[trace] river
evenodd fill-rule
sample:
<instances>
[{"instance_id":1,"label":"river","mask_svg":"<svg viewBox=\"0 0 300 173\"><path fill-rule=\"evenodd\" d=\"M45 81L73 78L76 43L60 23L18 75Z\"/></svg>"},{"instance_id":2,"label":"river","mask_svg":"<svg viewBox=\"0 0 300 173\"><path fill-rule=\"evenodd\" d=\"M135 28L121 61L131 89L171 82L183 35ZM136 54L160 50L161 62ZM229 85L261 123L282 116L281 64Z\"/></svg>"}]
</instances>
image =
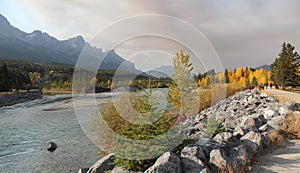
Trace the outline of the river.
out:
<instances>
[{"instance_id":1,"label":"river","mask_svg":"<svg viewBox=\"0 0 300 173\"><path fill-rule=\"evenodd\" d=\"M17 105L0 108L0 172L77 172L80 168L89 167L101 157L101 150L92 143L86 136L80 126L72 106L71 95L65 95L43 96L43 99L22 103ZM57 143L58 147L54 152L47 152L47 146L50 141ZM87 105L79 109L85 110L89 109ZM99 98L105 100L105 95Z\"/></svg>"}]
</instances>

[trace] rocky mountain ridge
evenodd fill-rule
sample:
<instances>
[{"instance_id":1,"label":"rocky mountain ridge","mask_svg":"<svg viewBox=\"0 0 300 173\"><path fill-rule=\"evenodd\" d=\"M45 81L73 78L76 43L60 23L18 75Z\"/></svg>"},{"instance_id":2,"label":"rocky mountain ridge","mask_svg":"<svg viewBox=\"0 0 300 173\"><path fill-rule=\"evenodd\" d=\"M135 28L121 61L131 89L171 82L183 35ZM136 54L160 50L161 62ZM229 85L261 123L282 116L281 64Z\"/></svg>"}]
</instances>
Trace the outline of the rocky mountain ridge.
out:
<instances>
[{"instance_id":1,"label":"rocky mountain ridge","mask_svg":"<svg viewBox=\"0 0 300 173\"><path fill-rule=\"evenodd\" d=\"M7 19L0 14L0 57L4 58L15 59L21 60L29 62L41 62L58 64L62 64L75 65L80 54L84 47L86 52L86 53L90 54L95 59L103 59L103 64L99 67L102 69L116 70L118 67L122 66L122 70L139 73L140 71L136 69L134 64L126 60L120 56L113 50L104 51L99 48L93 47L83 39L81 35L65 40L59 40L42 31L36 30L31 33L26 33L11 25Z\"/></svg>"}]
</instances>

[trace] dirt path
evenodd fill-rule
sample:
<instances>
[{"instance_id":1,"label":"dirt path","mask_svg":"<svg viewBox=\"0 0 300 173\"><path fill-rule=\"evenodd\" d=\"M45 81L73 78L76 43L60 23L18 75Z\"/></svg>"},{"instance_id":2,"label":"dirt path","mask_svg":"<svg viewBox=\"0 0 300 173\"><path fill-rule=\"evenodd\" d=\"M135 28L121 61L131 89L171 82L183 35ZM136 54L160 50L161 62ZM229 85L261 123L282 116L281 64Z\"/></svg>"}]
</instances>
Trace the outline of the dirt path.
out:
<instances>
[{"instance_id":1,"label":"dirt path","mask_svg":"<svg viewBox=\"0 0 300 173\"><path fill-rule=\"evenodd\" d=\"M300 140L293 140L288 143L287 143L286 147L274 149L271 153L267 153L260 157L253 165L251 173L300 173ZM267 95L271 96L278 99L281 102L289 101L293 101L297 103L300 103L300 94L274 89L269 89L264 91Z\"/></svg>"},{"instance_id":2,"label":"dirt path","mask_svg":"<svg viewBox=\"0 0 300 173\"><path fill-rule=\"evenodd\" d=\"M252 169L251 173L300 173L300 140L293 140L288 143L287 144L285 148L279 148L274 150L270 153L268 153L258 159L256 163L254 163Z\"/></svg>"},{"instance_id":3,"label":"dirt path","mask_svg":"<svg viewBox=\"0 0 300 173\"><path fill-rule=\"evenodd\" d=\"M264 91L262 92L264 92L268 95L279 99L279 101L283 102L288 101L293 101L297 103L300 103L300 94L295 93L281 90L273 89L268 89Z\"/></svg>"}]
</instances>

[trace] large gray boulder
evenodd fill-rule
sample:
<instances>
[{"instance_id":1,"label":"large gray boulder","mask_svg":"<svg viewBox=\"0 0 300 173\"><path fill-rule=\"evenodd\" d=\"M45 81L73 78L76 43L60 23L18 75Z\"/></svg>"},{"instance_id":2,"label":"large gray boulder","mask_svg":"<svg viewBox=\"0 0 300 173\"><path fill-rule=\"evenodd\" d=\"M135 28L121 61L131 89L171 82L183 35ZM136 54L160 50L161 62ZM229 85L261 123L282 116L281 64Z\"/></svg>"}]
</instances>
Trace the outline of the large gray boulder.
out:
<instances>
[{"instance_id":1,"label":"large gray boulder","mask_svg":"<svg viewBox=\"0 0 300 173\"><path fill-rule=\"evenodd\" d=\"M269 124L272 128L276 129L280 129L279 128L283 122L286 117L286 115L281 115L279 116L273 117L272 119L267 122L267 124Z\"/></svg>"},{"instance_id":2,"label":"large gray boulder","mask_svg":"<svg viewBox=\"0 0 300 173\"><path fill-rule=\"evenodd\" d=\"M114 159L114 154L112 153L110 154L109 154L103 157L99 160L91 167L90 168L87 172L88 173L102 173L106 171L111 171L114 167L114 163L113 165Z\"/></svg>"},{"instance_id":3,"label":"large gray boulder","mask_svg":"<svg viewBox=\"0 0 300 173\"><path fill-rule=\"evenodd\" d=\"M194 145L188 145L181 151L182 161L183 172L188 173L201 172L204 168L205 170L206 166L205 161L207 160L205 155L204 152L200 146Z\"/></svg>"},{"instance_id":4,"label":"large gray boulder","mask_svg":"<svg viewBox=\"0 0 300 173\"><path fill-rule=\"evenodd\" d=\"M259 128L259 130L261 133L270 131L274 129L271 125L267 124L264 125Z\"/></svg>"},{"instance_id":5,"label":"large gray boulder","mask_svg":"<svg viewBox=\"0 0 300 173\"><path fill-rule=\"evenodd\" d=\"M217 134L214 138L214 140L220 143L224 144L233 136L232 133L228 132L224 132Z\"/></svg>"},{"instance_id":6,"label":"large gray boulder","mask_svg":"<svg viewBox=\"0 0 300 173\"><path fill-rule=\"evenodd\" d=\"M210 163L221 169L226 169L228 162L229 159L228 159L226 154L224 150L220 149L215 149L211 151L210 156Z\"/></svg>"},{"instance_id":7,"label":"large gray boulder","mask_svg":"<svg viewBox=\"0 0 300 173\"><path fill-rule=\"evenodd\" d=\"M241 126L245 129L256 131L262 126L267 123L267 121L264 116L264 115L260 114L262 115L255 114L253 115L251 115L247 117L246 118L241 124Z\"/></svg>"},{"instance_id":8,"label":"large gray boulder","mask_svg":"<svg viewBox=\"0 0 300 173\"><path fill-rule=\"evenodd\" d=\"M146 173L182 173L182 164L181 160L178 156L171 152L166 152L168 153L164 153L161 157L160 156L157 160L154 165L149 168L144 172Z\"/></svg>"},{"instance_id":9,"label":"large gray boulder","mask_svg":"<svg viewBox=\"0 0 300 173\"><path fill-rule=\"evenodd\" d=\"M239 126L235 128L233 134L235 136L239 136L237 135L244 136L247 131L241 127Z\"/></svg>"},{"instance_id":10,"label":"large gray boulder","mask_svg":"<svg viewBox=\"0 0 300 173\"><path fill-rule=\"evenodd\" d=\"M88 168L82 168L80 169L79 169L78 173L88 173L86 172L90 169Z\"/></svg>"},{"instance_id":11,"label":"large gray boulder","mask_svg":"<svg viewBox=\"0 0 300 173\"><path fill-rule=\"evenodd\" d=\"M113 170L110 171L110 173L141 173L143 172L138 172L125 169L121 167L114 167Z\"/></svg>"},{"instance_id":12,"label":"large gray boulder","mask_svg":"<svg viewBox=\"0 0 300 173\"><path fill-rule=\"evenodd\" d=\"M261 150L264 142L263 143L263 138L261 134L253 131L249 131L251 132L248 132L245 136L241 137L241 140L245 142L248 142L248 145L249 143L251 147L253 152L257 153L258 152Z\"/></svg>"}]
</instances>

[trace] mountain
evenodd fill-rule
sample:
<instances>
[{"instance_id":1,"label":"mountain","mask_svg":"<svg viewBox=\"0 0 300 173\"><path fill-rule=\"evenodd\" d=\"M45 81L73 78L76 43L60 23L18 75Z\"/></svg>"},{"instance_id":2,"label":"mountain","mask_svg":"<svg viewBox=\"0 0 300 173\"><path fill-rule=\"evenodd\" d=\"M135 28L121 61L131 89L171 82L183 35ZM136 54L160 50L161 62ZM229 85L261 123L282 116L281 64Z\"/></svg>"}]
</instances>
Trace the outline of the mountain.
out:
<instances>
[{"instance_id":1,"label":"mountain","mask_svg":"<svg viewBox=\"0 0 300 173\"><path fill-rule=\"evenodd\" d=\"M135 68L134 64L124 59L118 55L115 51L111 50L104 52L100 49L92 46L84 40L82 36L78 36L65 40L59 40L55 38L44 32L37 30L30 33L26 33L11 25L7 19L0 14L0 57L12 59L16 59L31 62L41 62L57 64L64 64L75 65L80 54L82 49L88 50L89 56L93 56L94 59L98 59L105 58L100 68L104 69L117 70L121 65L121 69L139 73L140 71Z\"/></svg>"},{"instance_id":2,"label":"mountain","mask_svg":"<svg viewBox=\"0 0 300 173\"><path fill-rule=\"evenodd\" d=\"M150 70L146 72L147 74L157 78L164 77L164 78L171 77L171 76L173 72L173 66L162 66L157 68L156 68L152 70Z\"/></svg>"},{"instance_id":3,"label":"mountain","mask_svg":"<svg viewBox=\"0 0 300 173\"><path fill-rule=\"evenodd\" d=\"M271 65L265 65L267 64L254 68L257 70L263 68L265 70L270 71L271 69Z\"/></svg>"}]
</instances>

